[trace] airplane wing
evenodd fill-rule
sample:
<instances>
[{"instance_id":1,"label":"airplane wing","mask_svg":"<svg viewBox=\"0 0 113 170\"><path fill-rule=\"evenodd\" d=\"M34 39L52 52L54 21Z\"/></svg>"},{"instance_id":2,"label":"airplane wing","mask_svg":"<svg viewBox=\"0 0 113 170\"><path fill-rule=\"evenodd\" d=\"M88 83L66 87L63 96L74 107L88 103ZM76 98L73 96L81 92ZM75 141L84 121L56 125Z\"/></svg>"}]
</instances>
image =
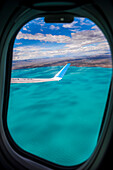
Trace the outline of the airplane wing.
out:
<instances>
[{"instance_id":1,"label":"airplane wing","mask_svg":"<svg viewBox=\"0 0 113 170\"><path fill-rule=\"evenodd\" d=\"M69 63L65 65L53 78L55 80L61 80L66 72L70 65L70 63Z\"/></svg>"},{"instance_id":2,"label":"airplane wing","mask_svg":"<svg viewBox=\"0 0 113 170\"><path fill-rule=\"evenodd\" d=\"M61 80L66 72L70 65L70 63L66 64L53 78L39 78L41 79L35 78L37 79L33 78L11 78L11 83L33 83L46 82L53 81L57 81Z\"/></svg>"}]
</instances>

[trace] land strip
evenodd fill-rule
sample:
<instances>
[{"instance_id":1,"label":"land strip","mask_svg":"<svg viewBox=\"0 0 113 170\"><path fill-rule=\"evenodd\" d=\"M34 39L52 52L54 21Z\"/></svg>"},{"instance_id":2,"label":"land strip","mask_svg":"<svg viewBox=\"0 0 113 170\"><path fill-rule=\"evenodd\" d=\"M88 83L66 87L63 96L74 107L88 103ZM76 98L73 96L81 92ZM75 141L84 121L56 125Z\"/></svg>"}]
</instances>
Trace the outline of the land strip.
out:
<instances>
[{"instance_id":1,"label":"land strip","mask_svg":"<svg viewBox=\"0 0 113 170\"><path fill-rule=\"evenodd\" d=\"M99 56L83 57L77 57L79 58L71 57L73 58L64 57L56 58L58 57L54 58L42 58L38 59L24 60L16 60L16 61L14 60L12 64L12 69L19 69L32 68L41 67L58 66L62 66L68 63L71 63L71 66L82 67L97 67L112 68L112 60L110 55L101 55Z\"/></svg>"}]
</instances>

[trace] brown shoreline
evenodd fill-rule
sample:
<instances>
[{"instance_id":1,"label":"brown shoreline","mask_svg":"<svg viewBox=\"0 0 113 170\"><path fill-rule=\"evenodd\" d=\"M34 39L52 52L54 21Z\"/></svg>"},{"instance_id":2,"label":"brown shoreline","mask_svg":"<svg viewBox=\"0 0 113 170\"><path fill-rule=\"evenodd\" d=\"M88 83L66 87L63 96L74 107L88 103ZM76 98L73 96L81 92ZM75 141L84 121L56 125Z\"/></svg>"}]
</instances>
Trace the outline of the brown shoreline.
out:
<instances>
[{"instance_id":1,"label":"brown shoreline","mask_svg":"<svg viewBox=\"0 0 113 170\"><path fill-rule=\"evenodd\" d=\"M70 58L51 58L39 59L27 60L17 61L13 61L12 68L13 69L19 69L32 68L41 67L58 66L62 66L68 63L71 63L71 66L82 67L99 67L108 68L112 68L112 61L110 56L108 55L106 56L97 56L82 58L77 58L79 59L74 58L68 59Z\"/></svg>"}]
</instances>

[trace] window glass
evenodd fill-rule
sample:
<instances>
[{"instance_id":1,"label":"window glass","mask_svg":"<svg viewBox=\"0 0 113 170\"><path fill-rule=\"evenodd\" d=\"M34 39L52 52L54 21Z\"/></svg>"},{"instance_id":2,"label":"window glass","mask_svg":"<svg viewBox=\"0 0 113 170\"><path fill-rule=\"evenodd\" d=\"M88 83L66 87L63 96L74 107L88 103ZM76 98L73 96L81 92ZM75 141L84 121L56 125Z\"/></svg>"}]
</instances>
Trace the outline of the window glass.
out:
<instances>
[{"instance_id":1,"label":"window glass","mask_svg":"<svg viewBox=\"0 0 113 170\"><path fill-rule=\"evenodd\" d=\"M43 17L32 20L22 27L18 33L14 42L11 79L10 88L10 93L7 120L8 128L11 135L16 144L24 150L48 161L65 166L71 166L79 164L87 160L93 152L96 146L102 120L106 104L112 73L112 65L111 54L108 42L99 28L90 20L86 18L75 18L72 23L45 23Z\"/></svg>"}]
</instances>

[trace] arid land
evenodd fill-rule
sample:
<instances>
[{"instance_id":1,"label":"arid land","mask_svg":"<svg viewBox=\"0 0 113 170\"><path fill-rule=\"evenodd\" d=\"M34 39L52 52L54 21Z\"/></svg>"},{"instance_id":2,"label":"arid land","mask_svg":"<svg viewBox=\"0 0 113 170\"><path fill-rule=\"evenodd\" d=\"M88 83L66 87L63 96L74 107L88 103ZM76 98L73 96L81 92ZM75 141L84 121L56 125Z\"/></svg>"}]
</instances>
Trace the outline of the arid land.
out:
<instances>
[{"instance_id":1,"label":"arid land","mask_svg":"<svg viewBox=\"0 0 113 170\"><path fill-rule=\"evenodd\" d=\"M62 66L68 63L71 63L71 66L82 67L99 67L108 68L112 68L112 62L111 55L99 55L99 56L83 57L73 58L75 57L70 58L64 57L56 58L58 57L54 58L41 58L37 59L21 60L14 60L12 65L12 69L19 69L32 68L41 67L58 66Z\"/></svg>"}]
</instances>

